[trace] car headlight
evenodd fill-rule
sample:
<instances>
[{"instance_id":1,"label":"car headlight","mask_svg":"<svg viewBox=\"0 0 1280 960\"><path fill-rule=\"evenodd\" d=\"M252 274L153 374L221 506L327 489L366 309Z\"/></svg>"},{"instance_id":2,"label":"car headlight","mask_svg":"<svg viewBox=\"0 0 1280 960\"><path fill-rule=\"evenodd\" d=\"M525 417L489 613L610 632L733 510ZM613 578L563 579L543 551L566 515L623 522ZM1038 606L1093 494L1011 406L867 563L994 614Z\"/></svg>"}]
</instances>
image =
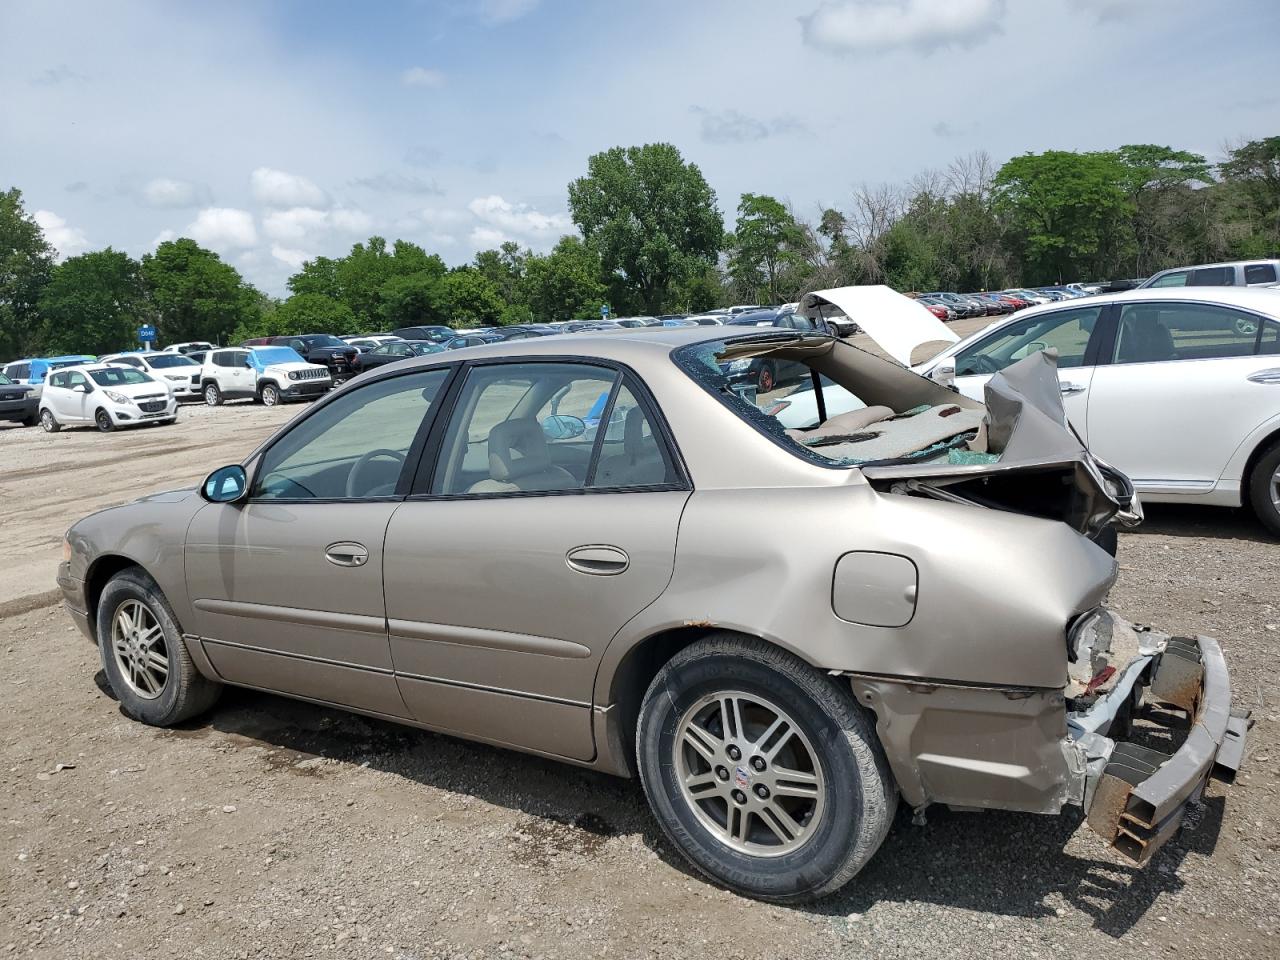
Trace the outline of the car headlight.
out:
<instances>
[{"instance_id":1,"label":"car headlight","mask_svg":"<svg viewBox=\"0 0 1280 960\"><path fill-rule=\"evenodd\" d=\"M728 369L728 373L741 373L749 371L752 361L750 358L743 358L729 362Z\"/></svg>"},{"instance_id":2,"label":"car headlight","mask_svg":"<svg viewBox=\"0 0 1280 960\"><path fill-rule=\"evenodd\" d=\"M117 392L108 390L104 390L104 395L113 402L119 404L125 404L131 402L130 398Z\"/></svg>"},{"instance_id":3,"label":"car headlight","mask_svg":"<svg viewBox=\"0 0 1280 960\"><path fill-rule=\"evenodd\" d=\"M295 371L290 371L288 374L288 378L291 380L298 380L300 376L299 372Z\"/></svg>"}]
</instances>

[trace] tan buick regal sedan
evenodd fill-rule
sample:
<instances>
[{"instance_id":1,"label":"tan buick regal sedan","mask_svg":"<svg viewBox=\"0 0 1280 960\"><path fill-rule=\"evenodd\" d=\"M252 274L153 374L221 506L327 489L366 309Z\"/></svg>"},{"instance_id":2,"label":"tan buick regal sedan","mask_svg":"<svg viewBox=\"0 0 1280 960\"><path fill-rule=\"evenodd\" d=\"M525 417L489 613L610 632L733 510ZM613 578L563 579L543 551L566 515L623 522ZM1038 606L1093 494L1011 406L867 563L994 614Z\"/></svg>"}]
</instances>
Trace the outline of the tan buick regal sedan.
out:
<instances>
[{"instance_id":1,"label":"tan buick regal sedan","mask_svg":"<svg viewBox=\"0 0 1280 960\"><path fill-rule=\"evenodd\" d=\"M1229 774L1240 764L1247 720L1233 709L1223 654L1210 637L1172 637L1128 623L1101 607L1118 567L1099 544L1112 522L1135 522L1140 509L1126 478L1094 459L1066 427L1051 354L1034 354L994 376L982 405L884 358L806 329L708 327L601 332L523 340L405 360L358 378L298 415L243 462L212 471L200 489L163 493L89 516L70 529L59 579L69 612L101 652L103 668L126 713L147 724L172 725L212 708L223 684L254 688L639 778L658 823L697 869L733 890L769 901L795 902L831 893L851 879L883 843L901 796L919 817L931 803L1055 814L1074 804L1120 853L1142 863L1170 837L1212 773ZM1139 744L1134 729L1163 723L1181 743L1169 755ZM798 316L812 320L840 308L841 290L807 296Z\"/></svg>"}]
</instances>

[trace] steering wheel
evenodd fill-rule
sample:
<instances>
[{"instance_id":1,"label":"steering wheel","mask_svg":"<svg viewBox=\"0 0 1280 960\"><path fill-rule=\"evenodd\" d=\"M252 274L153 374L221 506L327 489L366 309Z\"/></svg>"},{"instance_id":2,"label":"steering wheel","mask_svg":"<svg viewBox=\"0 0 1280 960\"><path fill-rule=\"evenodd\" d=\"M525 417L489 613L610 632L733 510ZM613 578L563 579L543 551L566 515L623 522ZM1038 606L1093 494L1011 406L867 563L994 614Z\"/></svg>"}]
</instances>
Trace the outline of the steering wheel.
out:
<instances>
[{"instance_id":1,"label":"steering wheel","mask_svg":"<svg viewBox=\"0 0 1280 960\"><path fill-rule=\"evenodd\" d=\"M998 362L986 354L974 354L967 358L969 370L965 373L984 375L991 375L999 372L1002 368ZM961 375L957 369L957 375Z\"/></svg>"},{"instance_id":2,"label":"steering wheel","mask_svg":"<svg viewBox=\"0 0 1280 960\"><path fill-rule=\"evenodd\" d=\"M390 485L390 490L385 489L389 485L383 484L368 491L360 491L360 485L361 475L373 461L380 459L394 460L402 466L405 461L405 454L398 451L384 448L377 448L364 453L351 468L346 483L346 498L354 498L367 496L384 495L394 491L394 483Z\"/></svg>"}]
</instances>

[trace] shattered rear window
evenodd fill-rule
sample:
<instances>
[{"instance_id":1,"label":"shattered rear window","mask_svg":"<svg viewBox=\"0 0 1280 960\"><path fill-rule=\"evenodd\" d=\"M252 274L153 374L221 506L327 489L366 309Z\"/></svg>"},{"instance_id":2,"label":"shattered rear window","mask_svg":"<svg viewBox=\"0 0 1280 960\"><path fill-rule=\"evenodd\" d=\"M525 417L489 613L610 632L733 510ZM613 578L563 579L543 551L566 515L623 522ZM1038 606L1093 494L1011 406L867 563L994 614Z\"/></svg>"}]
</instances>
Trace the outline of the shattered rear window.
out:
<instances>
[{"instance_id":1,"label":"shattered rear window","mask_svg":"<svg viewBox=\"0 0 1280 960\"><path fill-rule=\"evenodd\" d=\"M771 334L697 343L675 350L673 360L693 379L750 424L799 457L829 468L916 462L971 464L994 462L998 458L977 443L984 412L954 403L926 404L900 408L867 403L850 384L838 382L813 370L801 356L808 341L796 334Z\"/></svg>"}]
</instances>

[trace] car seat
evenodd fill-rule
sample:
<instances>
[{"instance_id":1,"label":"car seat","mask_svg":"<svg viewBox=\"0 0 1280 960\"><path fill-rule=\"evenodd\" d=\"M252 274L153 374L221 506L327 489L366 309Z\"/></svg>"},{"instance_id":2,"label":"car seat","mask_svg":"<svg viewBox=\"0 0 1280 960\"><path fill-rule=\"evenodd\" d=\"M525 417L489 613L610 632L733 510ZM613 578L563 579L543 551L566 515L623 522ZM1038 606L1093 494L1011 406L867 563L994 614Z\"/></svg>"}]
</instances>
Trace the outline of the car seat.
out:
<instances>
[{"instance_id":1,"label":"car seat","mask_svg":"<svg viewBox=\"0 0 1280 960\"><path fill-rule=\"evenodd\" d=\"M549 449L541 426L533 418L516 418L498 424L490 430L487 442L490 477L480 481L468 488L468 493L496 493L569 489L579 488L582 484L567 471L552 463Z\"/></svg>"},{"instance_id":2,"label":"car seat","mask_svg":"<svg viewBox=\"0 0 1280 960\"><path fill-rule=\"evenodd\" d=\"M1159 312L1154 310L1136 310L1122 324L1117 356L1118 362L1127 363L1157 362L1176 359L1176 352L1172 335L1159 318Z\"/></svg>"},{"instance_id":3,"label":"car seat","mask_svg":"<svg viewBox=\"0 0 1280 960\"><path fill-rule=\"evenodd\" d=\"M647 423L643 410L637 405L626 412L624 424L623 453L602 459L596 471L595 486L605 487L662 484L666 479L666 466L654 436L644 436L644 429Z\"/></svg>"}]
</instances>

